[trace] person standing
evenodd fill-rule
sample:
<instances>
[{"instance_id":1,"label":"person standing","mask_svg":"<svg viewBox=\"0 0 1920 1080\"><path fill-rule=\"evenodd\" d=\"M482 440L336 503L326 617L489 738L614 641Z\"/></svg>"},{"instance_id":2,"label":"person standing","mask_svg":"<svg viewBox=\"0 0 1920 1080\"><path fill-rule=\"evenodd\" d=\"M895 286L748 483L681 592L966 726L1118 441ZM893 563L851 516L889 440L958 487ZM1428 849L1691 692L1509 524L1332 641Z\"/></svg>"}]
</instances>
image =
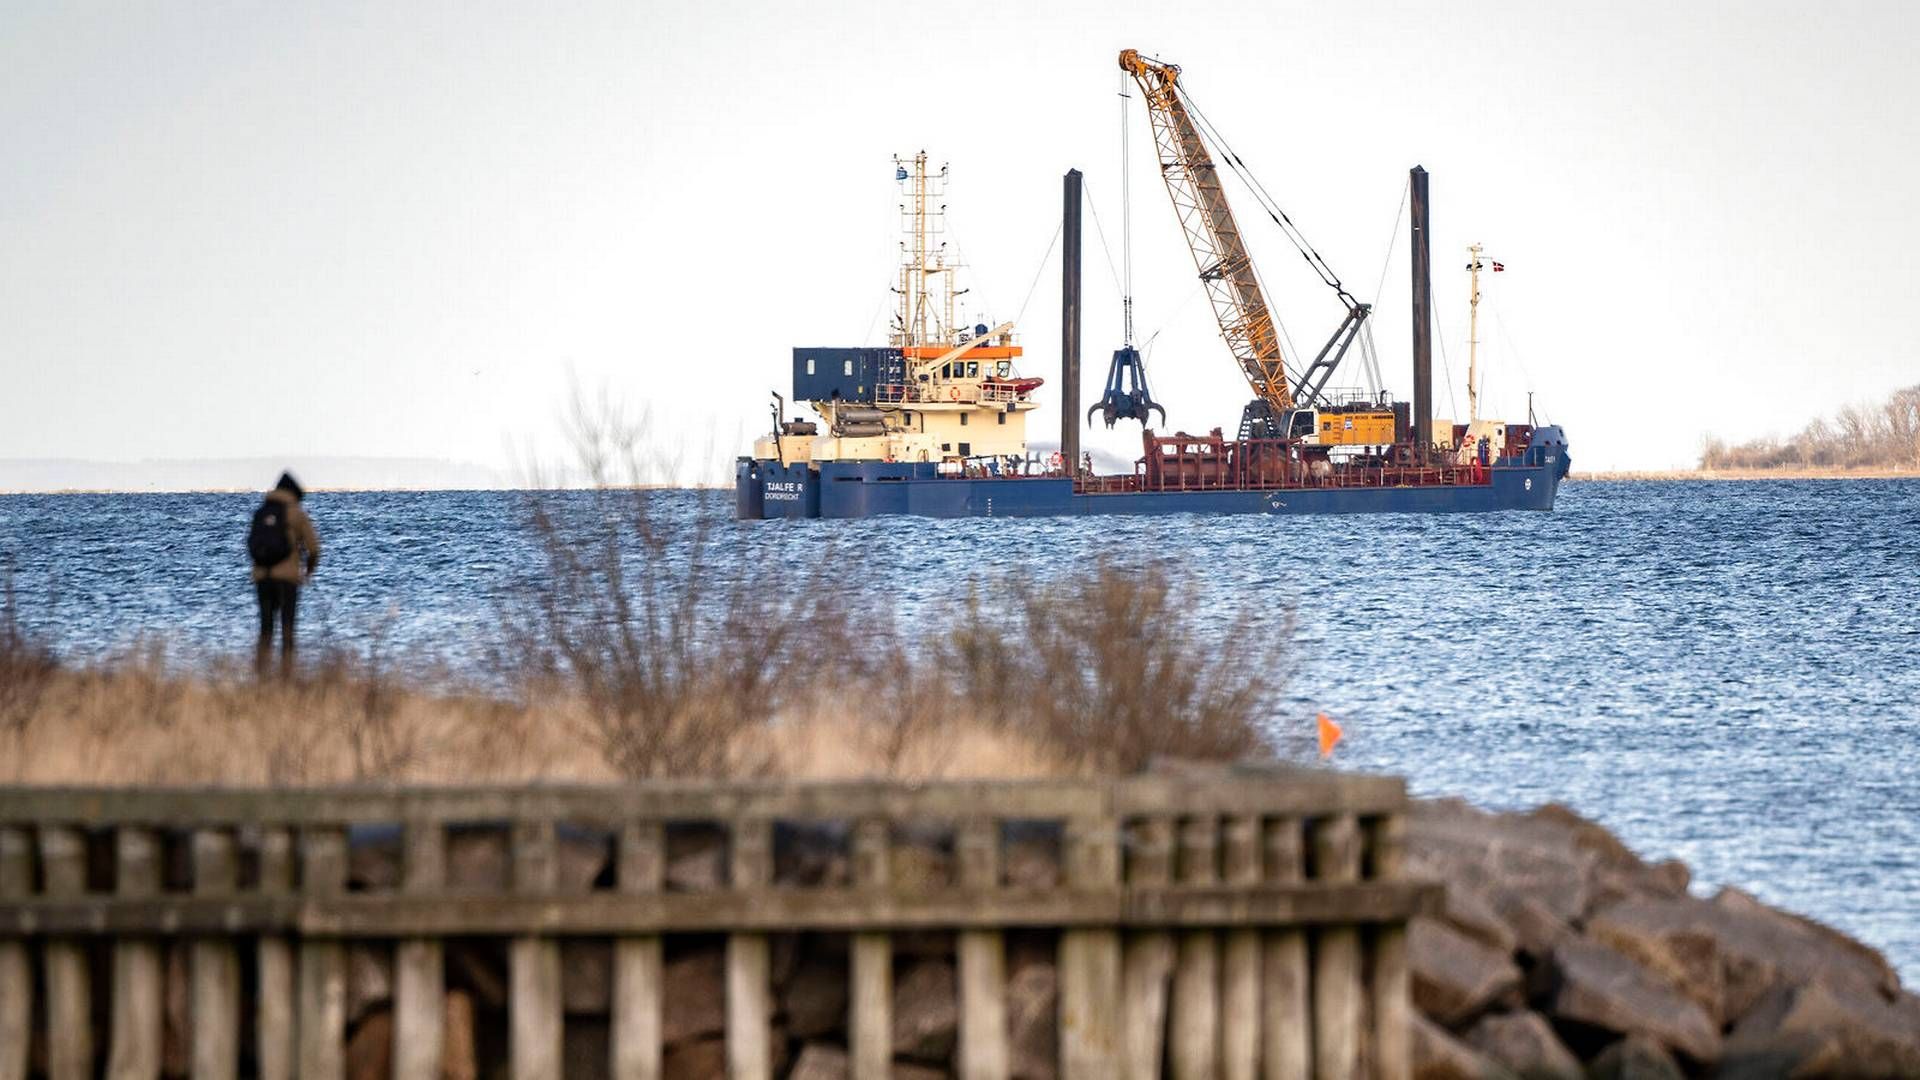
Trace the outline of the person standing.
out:
<instances>
[{"instance_id":1,"label":"person standing","mask_svg":"<svg viewBox=\"0 0 1920 1080\"><path fill-rule=\"evenodd\" d=\"M256 649L256 667L263 672L271 655L274 625L277 616L281 625L282 669L289 670L294 650L297 601L300 587L316 571L320 550L319 536L302 505L304 491L290 473L283 472L274 489L268 492L254 513L247 541L259 609L259 633Z\"/></svg>"}]
</instances>

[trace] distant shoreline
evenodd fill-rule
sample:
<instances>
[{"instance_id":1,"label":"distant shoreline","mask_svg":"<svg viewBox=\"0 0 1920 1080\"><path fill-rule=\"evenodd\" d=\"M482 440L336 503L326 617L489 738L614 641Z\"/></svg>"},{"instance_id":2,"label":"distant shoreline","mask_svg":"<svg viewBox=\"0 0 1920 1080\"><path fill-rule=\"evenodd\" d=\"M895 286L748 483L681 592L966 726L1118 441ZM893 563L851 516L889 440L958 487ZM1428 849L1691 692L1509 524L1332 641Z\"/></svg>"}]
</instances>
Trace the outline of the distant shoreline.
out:
<instances>
[{"instance_id":1,"label":"distant shoreline","mask_svg":"<svg viewBox=\"0 0 1920 1080\"><path fill-rule=\"evenodd\" d=\"M539 487L532 486L452 487L417 486L319 487L305 490L308 496L319 494L528 493L605 490L692 491L731 491L730 485L720 483L700 484L664 484L616 485L600 488L591 485ZM11 497L135 495L260 495L266 487L219 487L93 488L79 487L52 489L0 487L0 498Z\"/></svg>"},{"instance_id":2,"label":"distant shoreline","mask_svg":"<svg viewBox=\"0 0 1920 1080\"><path fill-rule=\"evenodd\" d=\"M1858 468L1805 467L1760 469L1706 469L1604 471L1594 472L1574 471L1567 478L1571 481L1592 481L1603 482L1701 480L1718 481L1793 480L1857 480L1920 479L1920 469L1880 467Z\"/></svg>"}]
</instances>

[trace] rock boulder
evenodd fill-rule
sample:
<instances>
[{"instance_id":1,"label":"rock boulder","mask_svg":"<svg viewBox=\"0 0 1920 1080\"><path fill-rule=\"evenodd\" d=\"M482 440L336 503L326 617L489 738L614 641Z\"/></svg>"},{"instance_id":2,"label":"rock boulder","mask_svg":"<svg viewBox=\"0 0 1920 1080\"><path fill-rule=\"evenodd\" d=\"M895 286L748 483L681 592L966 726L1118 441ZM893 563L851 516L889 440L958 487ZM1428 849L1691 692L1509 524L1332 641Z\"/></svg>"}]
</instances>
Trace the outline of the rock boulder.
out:
<instances>
[{"instance_id":1,"label":"rock boulder","mask_svg":"<svg viewBox=\"0 0 1920 1080\"><path fill-rule=\"evenodd\" d=\"M943 1062L952 1056L959 1021L955 971L952 964L941 960L922 960L914 963L895 978L892 1023L892 1046L896 1056L924 1062Z\"/></svg>"},{"instance_id":2,"label":"rock boulder","mask_svg":"<svg viewBox=\"0 0 1920 1080\"><path fill-rule=\"evenodd\" d=\"M1721 1047L1720 1028L1702 1009L1671 984L1626 955L1599 943L1573 938L1556 947L1543 974L1542 1001L1554 1019L1619 1036L1644 1033L1702 1066L1718 1060Z\"/></svg>"},{"instance_id":3,"label":"rock boulder","mask_svg":"<svg viewBox=\"0 0 1920 1080\"><path fill-rule=\"evenodd\" d=\"M724 1033L725 1028L724 955L718 946L704 948L667 962L663 970L664 998L662 1038L668 1046L691 1041L699 1037Z\"/></svg>"},{"instance_id":4,"label":"rock boulder","mask_svg":"<svg viewBox=\"0 0 1920 1080\"><path fill-rule=\"evenodd\" d=\"M1485 1016L1465 1035L1465 1042L1488 1058L1505 1066L1523 1080L1584 1080L1584 1072L1579 1061L1564 1045L1544 1018L1533 1012L1516 1012Z\"/></svg>"},{"instance_id":5,"label":"rock boulder","mask_svg":"<svg viewBox=\"0 0 1920 1080\"><path fill-rule=\"evenodd\" d=\"M1736 1027L1727 1041L1723 1073L1736 1076L1769 1072L1783 1076L1920 1077L1920 1027L1912 1014L1872 994L1815 983L1797 988L1778 988L1770 992Z\"/></svg>"},{"instance_id":6,"label":"rock boulder","mask_svg":"<svg viewBox=\"0 0 1920 1080\"><path fill-rule=\"evenodd\" d=\"M1010 1069L1015 1080L1053 1080L1057 1073L1057 969L1051 962L1031 962L1016 967L1009 979L1006 998L1008 1017Z\"/></svg>"},{"instance_id":7,"label":"rock boulder","mask_svg":"<svg viewBox=\"0 0 1920 1080\"><path fill-rule=\"evenodd\" d=\"M1588 1065L1588 1080L1685 1080L1685 1075L1670 1055L1654 1040L1642 1035L1634 1035L1610 1044Z\"/></svg>"},{"instance_id":8,"label":"rock boulder","mask_svg":"<svg viewBox=\"0 0 1920 1080\"><path fill-rule=\"evenodd\" d=\"M788 1029L794 1037L803 1040L818 1039L844 1031L847 1020L849 971L845 965L809 960L801 963L786 986L781 1002Z\"/></svg>"},{"instance_id":9,"label":"rock boulder","mask_svg":"<svg viewBox=\"0 0 1920 1080\"><path fill-rule=\"evenodd\" d=\"M1456 1039L1445 1030L1416 1014L1412 1018L1410 1045L1414 1080L1519 1080L1510 1070Z\"/></svg>"},{"instance_id":10,"label":"rock boulder","mask_svg":"<svg viewBox=\"0 0 1920 1080\"><path fill-rule=\"evenodd\" d=\"M1420 1011L1446 1027L1463 1025L1496 1004L1517 1001L1523 976L1507 954L1466 935L1445 922L1419 916L1412 921L1408 936L1414 1003Z\"/></svg>"},{"instance_id":11,"label":"rock boulder","mask_svg":"<svg viewBox=\"0 0 1920 1080\"><path fill-rule=\"evenodd\" d=\"M1588 934L1626 953L1667 978L1723 1025L1733 1023L1773 990L1818 982L1846 991L1888 998L1899 989L1897 975L1878 953L1830 929L1774 909L1737 890L1723 890L1712 902L1686 897L1640 897L1598 911L1588 925Z\"/></svg>"}]
</instances>

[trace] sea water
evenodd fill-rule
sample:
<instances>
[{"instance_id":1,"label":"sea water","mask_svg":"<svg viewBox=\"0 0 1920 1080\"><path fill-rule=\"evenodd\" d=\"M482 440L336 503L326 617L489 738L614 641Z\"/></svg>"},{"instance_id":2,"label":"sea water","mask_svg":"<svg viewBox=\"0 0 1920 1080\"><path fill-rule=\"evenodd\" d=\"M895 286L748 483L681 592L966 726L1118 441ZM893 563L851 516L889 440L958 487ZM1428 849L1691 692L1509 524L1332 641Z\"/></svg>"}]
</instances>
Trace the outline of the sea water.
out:
<instances>
[{"instance_id":1,"label":"sea water","mask_svg":"<svg viewBox=\"0 0 1920 1080\"><path fill-rule=\"evenodd\" d=\"M1301 738L1321 711L1345 726L1335 766L1404 774L1418 795L1459 795L1494 809L1561 801L1607 825L1648 858L1680 857L1694 868L1696 892L1731 884L1838 926L1886 952L1910 986L1920 979L1920 481L1692 482L1568 483L1554 512L1432 516L1256 517L731 522L729 493L663 493L654 511L668 520L710 515L716 572L733 562L835 572L862 602L895 608L918 634L940 634L939 607L970 592L983 598L1105 559L1124 569L1167 560L1193 573L1201 625L1224 631L1251 604L1260 617L1295 619L1295 646L1265 661L1283 689L1270 721L1282 739ZM107 656L141 638L164 638L177 656L245 653L255 630L243 539L256 495L0 496L0 560L11 561L21 621L77 662ZM520 493L315 493L307 501L326 548L318 578L302 597L303 635L340 642L382 641L480 677L517 583L542 571Z\"/></svg>"}]
</instances>

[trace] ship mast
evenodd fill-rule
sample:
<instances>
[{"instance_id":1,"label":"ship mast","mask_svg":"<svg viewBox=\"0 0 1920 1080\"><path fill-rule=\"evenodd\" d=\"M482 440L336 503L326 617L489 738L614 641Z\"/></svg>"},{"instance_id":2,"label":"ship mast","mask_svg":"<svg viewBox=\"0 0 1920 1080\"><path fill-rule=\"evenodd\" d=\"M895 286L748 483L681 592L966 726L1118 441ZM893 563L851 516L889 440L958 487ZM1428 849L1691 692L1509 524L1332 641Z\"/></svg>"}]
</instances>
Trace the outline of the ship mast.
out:
<instances>
[{"instance_id":1,"label":"ship mast","mask_svg":"<svg viewBox=\"0 0 1920 1080\"><path fill-rule=\"evenodd\" d=\"M900 206L906 238L902 243L900 298L892 344L903 349L951 342L955 297L950 278L941 281L941 309L933 309L931 278L953 272L954 268L945 263L945 242L938 238L943 231L944 204L935 203L943 194L948 171L944 165L938 174L929 175L927 154L923 150L910 159L895 158L897 180L903 184L905 197Z\"/></svg>"},{"instance_id":2,"label":"ship mast","mask_svg":"<svg viewBox=\"0 0 1920 1080\"><path fill-rule=\"evenodd\" d=\"M1481 255L1483 247L1480 243L1469 245L1470 260L1467 268L1470 272L1469 368L1467 383L1467 391L1469 399L1469 424L1478 420L1477 340L1477 309L1480 301L1479 274L1482 268Z\"/></svg>"}]
</instances>

